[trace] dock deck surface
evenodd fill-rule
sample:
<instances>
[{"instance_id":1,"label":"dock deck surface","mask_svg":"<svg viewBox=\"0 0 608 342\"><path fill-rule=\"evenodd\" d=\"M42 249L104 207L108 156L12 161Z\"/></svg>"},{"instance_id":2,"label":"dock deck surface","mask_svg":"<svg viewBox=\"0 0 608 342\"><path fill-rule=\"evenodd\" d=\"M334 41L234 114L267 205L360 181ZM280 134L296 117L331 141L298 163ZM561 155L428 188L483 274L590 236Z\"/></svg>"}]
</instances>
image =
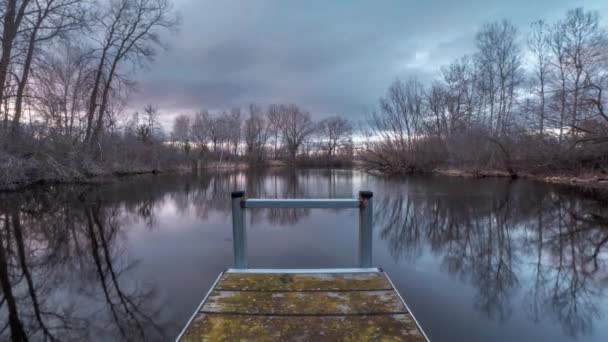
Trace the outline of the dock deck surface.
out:
<instances>
[{"instance_id":1,"label":"dock deck surface","mask_svg":"<svg viewBox=\"0 0 608 342\"><path fill-rule=\"evenodd\" d=\"M182 341L373 341L428 341L400 296L384 272L377 269L364 269L367 271L325 270L290 272L257 270L253 269L242 271L232 269L222 273L178 339Z\"/></svg>"}]
</instances>

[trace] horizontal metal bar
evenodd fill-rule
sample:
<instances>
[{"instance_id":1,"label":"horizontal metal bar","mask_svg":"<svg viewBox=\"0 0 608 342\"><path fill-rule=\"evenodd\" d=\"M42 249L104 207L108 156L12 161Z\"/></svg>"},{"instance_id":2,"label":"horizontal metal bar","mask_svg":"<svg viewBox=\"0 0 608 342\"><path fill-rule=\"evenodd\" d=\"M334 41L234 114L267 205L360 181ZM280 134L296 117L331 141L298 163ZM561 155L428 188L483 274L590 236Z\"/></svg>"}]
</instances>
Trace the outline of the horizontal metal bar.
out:
<instances>
[{"instance_id":1,"label":"horizontal metal bar","mask_svg":"<svg viewBox=\"0 0 608 342\"><path fill-rule=\"evenodd\" d=\"M333 209L348 208L359 208L359 199L246 199L244 202L244 208L329 208Z\"/></svg>"},{"instance_id":2,"label":"horizontal metal bar","mask_svg":"<svg viewBox=\"0 0 608 342\"><path fill-rule=\"evenodd\" d=\"M310 274L337 273L361 273L380 272L380 268L330 268L308 269L240 269L230 268L224 273L256 273L273 274L277 273L280 274L287 273L291 274L295 273Z\"/></svg>"}]
</instances>

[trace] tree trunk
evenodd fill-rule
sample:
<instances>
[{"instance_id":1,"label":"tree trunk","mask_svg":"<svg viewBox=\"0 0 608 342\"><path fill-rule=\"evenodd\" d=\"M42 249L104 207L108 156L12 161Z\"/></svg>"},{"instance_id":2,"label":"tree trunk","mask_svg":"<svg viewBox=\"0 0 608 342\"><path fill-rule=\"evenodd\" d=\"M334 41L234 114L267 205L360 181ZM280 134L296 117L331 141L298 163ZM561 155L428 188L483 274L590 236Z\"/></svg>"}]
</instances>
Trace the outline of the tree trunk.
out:
<instances>
[{"instance_id":1,"label":"tree trunk","mask_svg":"<svg viewBox=\"0 0 608 342\"><path fill-rule=\"evenodd\" d=\"M89 101L89 105L87 113L87 123L84 141L85 143L89 142L91 138L92 128L94 117L96 110L97 104L97 100L101 79L103 72L103 67L105 63L106 56L108 47L105 47L97 70L93 87Z\"/></svg>"},{"instance_id":2,"label":"tree trunk","mask_svg":"<svg viewBox=\"0 0 608 342\"><path fill-rule=\"evenodd\" d=\"M6 301L8 309L8 321L11 333L11 337L12 341L28 341L28 338L24 330L22 322L19 318L18 309L10 280L10 277L8 271L8 263L6 251L2 237L3 233L0 231L0 283L4 298ZM8 234L9 229L9 220L8 215L5 215L5 229Z\"/></svg>"},{"instance_id":3,"label":"tree trunk","mask_svg":"<svg viewBox=\"0 0 608 342\"><path fill-rule=\"evenodd\" d=\"M1 38L2 42L2 54L0 57L0 104L3 101L6 82L9 66L12 54L13 43L17 33L26 8L30 0L23 0L18 13L16 13L17 1L15 0L8 0L6 6L4 16L3 33Z\"/></svg>"},{"instance_id":4,"label":"tree trunk","mask_svg":"<svg viewBox=\"0 0 608 342\"><path fill-rule=\"evenodd\" d=\"M11 130L11 134L13 138L17 138L20 132L20 122L22 111L23 97L27 84L33 56L37 33L39 28L42 23L43 17L38 19L38 21L33 29L29 39L27 51L26 56L23 67L22 75L18 86L15 103L14 115Z\"/></svg>"},{"instance_id":5,"label":"tree trunk","mask_svg":"<svg viewBox=\"0 0 608 342\"><path fill-rule=\"evenodd\" d=\"M116 68L118 61L118 57L112 62L112 66L105 82L104 85L101 104L100 104L98 112L99 112L96 124L91 137L90 144L92 145L98 142L101 132L103 128L103 120L104 116L107 106L109 93L111 88L111 82L113 78Z\"/></svg>"}]
</instances>

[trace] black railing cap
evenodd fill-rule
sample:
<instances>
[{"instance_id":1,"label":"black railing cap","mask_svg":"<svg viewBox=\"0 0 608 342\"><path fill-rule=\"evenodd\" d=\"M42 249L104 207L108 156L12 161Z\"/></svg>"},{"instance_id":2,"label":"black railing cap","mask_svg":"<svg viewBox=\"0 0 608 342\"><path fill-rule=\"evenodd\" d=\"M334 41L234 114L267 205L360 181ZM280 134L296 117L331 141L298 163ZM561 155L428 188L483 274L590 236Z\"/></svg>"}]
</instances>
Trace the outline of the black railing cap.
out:
<instances>
[{"instance_id":1,"label":"black railing cap","mask_svg":"<svg viewBox=\"0 0 608 342\"><path fill-rule=\"evenodd\" d=\"M373 196L373 192L371 191L359 191L359 196L362 198L372 198Z\"/></svg>"},{"instance_id":2,"label":"black railing cap","mask_svg":"<svg viewBox=\"0 0 608 342\"><path fill-rule=\"evenodd\" d=\"M245 193L245 191L241 190L237 191L233 191L231 194L232 199L233 198L237 198L244 197Z\"/></svg>"}]
</instances>

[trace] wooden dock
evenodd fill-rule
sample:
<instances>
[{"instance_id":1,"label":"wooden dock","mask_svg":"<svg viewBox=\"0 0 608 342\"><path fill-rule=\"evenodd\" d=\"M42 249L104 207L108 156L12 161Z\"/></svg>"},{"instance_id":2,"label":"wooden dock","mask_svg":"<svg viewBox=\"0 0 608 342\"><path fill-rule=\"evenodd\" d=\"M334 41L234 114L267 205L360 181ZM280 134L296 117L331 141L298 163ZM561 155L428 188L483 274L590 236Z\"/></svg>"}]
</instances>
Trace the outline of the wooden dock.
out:
<instances>
[{"instance_id":1,"label":"wooden dock","mask_svg":"<svg viewBox=\"0 0 608 342\"><path fill-rule=\"evenodd\" d=\"M234 191L232 195L232 206L234 269L230 269L220 275L178 337L178 341L196 342L201 341L399 341L420 342L429 340L386 274L378 268L372 268L373 210L373 193L369 191L359 191L359 199L246 199L243 191ZM245 208L327 208L338 209L355 208L359 210L359 268L343 269L289 270L271 269L248 269L246 229L244 212Z\"/></svg>"},{"instance_id":2,"label":"wooden dock","mask_svg":"<svg viewBox=\"0 0 608 342\"><path fill-rule=\"evenodd\" d=\"M197 341L429 341L412 314L386 274L377 268L352 269L284 270L242 269L230 269L220 275L207 295L203 300L177 340L190 342Z\"/></svg>"}]
</instances>

